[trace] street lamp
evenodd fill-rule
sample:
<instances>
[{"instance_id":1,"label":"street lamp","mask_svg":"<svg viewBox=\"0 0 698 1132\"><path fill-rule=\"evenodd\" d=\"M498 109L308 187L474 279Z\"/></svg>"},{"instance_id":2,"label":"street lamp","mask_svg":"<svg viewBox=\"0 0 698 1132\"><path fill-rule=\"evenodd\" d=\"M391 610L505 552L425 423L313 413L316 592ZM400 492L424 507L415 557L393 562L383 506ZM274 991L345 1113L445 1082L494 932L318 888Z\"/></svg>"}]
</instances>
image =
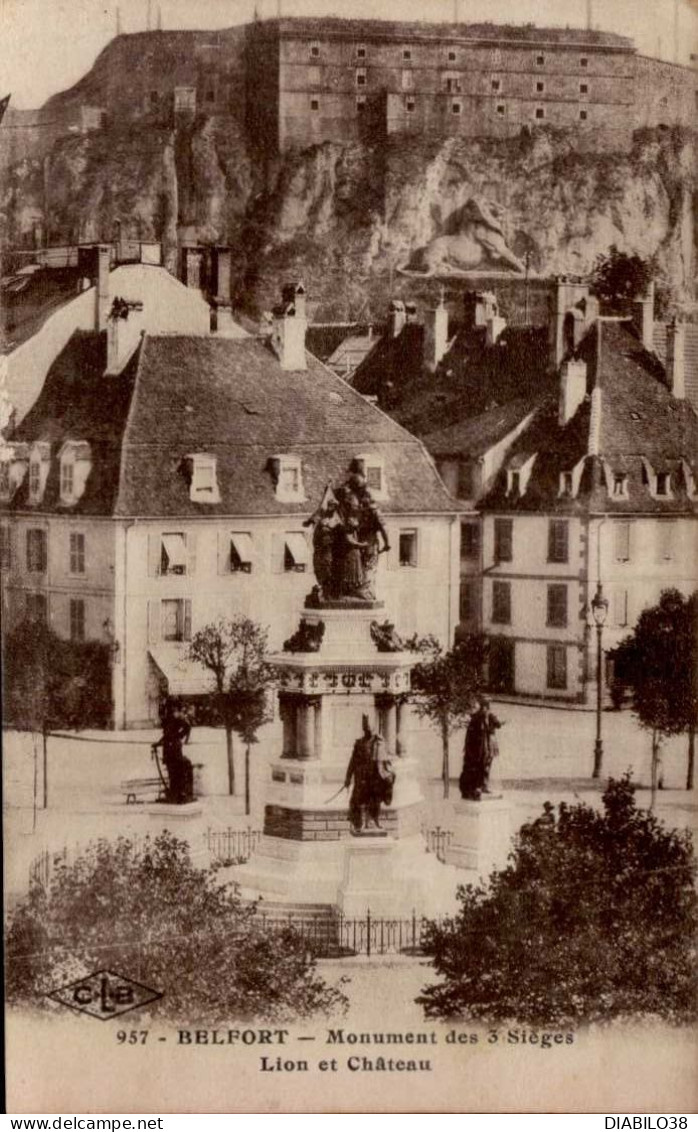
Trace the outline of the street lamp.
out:
<instances>
[{"instance_id":1,"label":"street lamp","mask_svg":"<svg viewBox=\"0 0 698 1132\"><path fill-rule=\"evenodd\" d=\"M596 626L597 638L597 700L596 723L596 737L594 747L594 761L592 777L596 779L600 778L603 753L603 746L601 734L602 718L602 634L608 610L608 599L603 596L602 584L598 580L596 591L590 603L591 612Z\"/></svg>"}]
</instances>

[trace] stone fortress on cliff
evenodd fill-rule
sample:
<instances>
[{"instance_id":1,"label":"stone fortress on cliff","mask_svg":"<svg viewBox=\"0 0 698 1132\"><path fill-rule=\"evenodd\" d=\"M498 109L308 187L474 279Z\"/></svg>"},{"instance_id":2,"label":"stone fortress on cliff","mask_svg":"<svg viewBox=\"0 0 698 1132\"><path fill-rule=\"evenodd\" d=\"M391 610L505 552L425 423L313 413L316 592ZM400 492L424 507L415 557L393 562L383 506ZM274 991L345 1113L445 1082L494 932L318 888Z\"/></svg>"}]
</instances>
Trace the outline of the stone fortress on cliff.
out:
<instances>
[{"instance_id":1,"label":"stone fortress on cliff","mask_svg":"<svg viewBox=\"0 0 698 1132\"><path fill-rule=\"evenodd\" d=\"M134 122L172 130L201 116L222 119L232 135L274 154L327 142L376 141L395 134L503 138L519 135L522 130L549 127L574 131L582 148L628 150L635 129L665 125L694 127L698 110L698 68L642 56L629 38L595 29L456 23L400 22L329 17L258 20L225 30L204 32L159 30L117 36L101 53L91 71L71 89L53 97L38 111L9 110L0 133L0 164L48 152L55 140L70 131L84 133Z\"/></svg>"}]
</instances>

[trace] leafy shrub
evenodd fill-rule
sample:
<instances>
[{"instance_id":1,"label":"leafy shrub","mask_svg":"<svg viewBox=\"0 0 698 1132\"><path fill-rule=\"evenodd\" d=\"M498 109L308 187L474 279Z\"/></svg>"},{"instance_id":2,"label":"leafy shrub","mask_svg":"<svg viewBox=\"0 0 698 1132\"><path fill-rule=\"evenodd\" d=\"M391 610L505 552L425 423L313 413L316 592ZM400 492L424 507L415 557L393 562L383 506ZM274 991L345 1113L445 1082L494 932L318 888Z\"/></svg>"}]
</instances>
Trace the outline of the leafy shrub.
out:
<instances>
[{"instance_id":1,"label":"leafy shrub","mask_svg":"<svg viewBox=\"0 0 698 1132\"><path fill-rule=\"evenodd\" d=\"M203 870L192 865L187 844L166 832L139 848L127 839L94 842L72 864L57 868L47 892L37 883L11 916L7 944L7 1001L25 1005L50 1006L46 993L98 969L109 968L165 993L157 1012L173 1020L211 1022L249 1018L279 1020L344 1009L345 995L316 976L314 962L301 938L292 930L273 931L255 921L253 907L243 904L231 888L215 879L215 869Z\"/></svg>"},{"instance_id":2,"label":"leafy shrub","mask_svg":"<svg viewBox=\"0 0 698 1132\"><path fill-rule=\"evenodd\" d=\"M695 964L696 895L694 885L696 865L689 834L666 830L652 815L636 807L633 788L628 776L607 785L601 814L586 804L560 805L557 815L549 802L540 818L522 827L508 868L492 875L490 890L470 885L459 889L460 911L441 925L432 922L427 929L427 951L442 982L425 988L418 1000L431 1018L470 1017L559 1026L648 1013L676 1023L695 1019L698 985Z\"/></svg>"}]
</instances>

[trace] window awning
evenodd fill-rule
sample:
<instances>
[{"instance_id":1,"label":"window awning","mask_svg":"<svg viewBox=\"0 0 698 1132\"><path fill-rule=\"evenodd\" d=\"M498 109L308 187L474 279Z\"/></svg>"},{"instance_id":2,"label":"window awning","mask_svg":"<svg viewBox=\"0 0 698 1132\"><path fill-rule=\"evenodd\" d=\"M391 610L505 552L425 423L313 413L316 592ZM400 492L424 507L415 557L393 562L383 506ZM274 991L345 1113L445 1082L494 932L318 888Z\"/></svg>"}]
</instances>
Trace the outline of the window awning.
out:
<instances>
[{"instance_id":1,"label":"window awning","mask_svg":"<svg viewBox=\"0 0 698 1132\"><path fill-rule=\"evenodd\" d=\"M285 544L293 560L296 565L306 565L309 561L309 548L308 543L304 535L300 533L290 533L285 535Z\"/></svg>"},{"instance_id":2,"label":"window awning","mask_svg":"<svg viewBox=\"0 0 698 1132\"><path fill-rule=\"evenodd\" d=\"M202 695L214 691L213 674L197 663L191 660L181 651L175 648L169 649L156 649L151 648L149 652L151 659L166 682L168 694L172 696L185 695Z\"/></svg>"},{"instance_id":3,"label":"window awning","mask_svg":"<svg viewBox=\"0 0 698 1132\"><path fill-rule=\"evenodd\" d=\"M186 549L186 543L183 535L179 534L166 534L162 536L162 545L167 556L170 567L186 567L187 558Z\"/></svg>"},{"instance_id":4,"label":"window awning","mask_svg":"<svg viewBox=\"0 0 698 1132\"><path fill-rule=\"evenodd\" d=\"M251 535L247 533L235 533L231 535L231 544L238 558L242 564L248 564L252 562L253 558L253 543Z\"/></svg>"}]
</instances>

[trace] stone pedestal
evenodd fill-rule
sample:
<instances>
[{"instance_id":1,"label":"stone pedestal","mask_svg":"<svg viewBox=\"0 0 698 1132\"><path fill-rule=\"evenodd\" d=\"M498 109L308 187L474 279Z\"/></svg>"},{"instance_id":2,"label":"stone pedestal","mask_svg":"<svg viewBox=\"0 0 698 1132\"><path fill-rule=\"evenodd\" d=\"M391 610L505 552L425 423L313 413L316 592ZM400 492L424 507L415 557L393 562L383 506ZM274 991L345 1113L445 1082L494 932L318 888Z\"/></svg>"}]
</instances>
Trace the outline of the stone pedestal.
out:
<instances>
[{"instance_id":1,"label":"stone pedestal","mask_svg":"<svg viewBox=\"0 0 698 1132\"><path fill-rule=\"evenodd\" d=\"M344 874L338 889L337 902L346 918L359 918L366 915L367 908L375 914L385 915L384 909L390 909L394 904L393 894L395 890L396 879L394 875L394 854L392 846L386 839L372 838L356 838L346 848L344 855Z\"/></svg>"},{"instance_id":2,"label":"stone pedestal","mask_svg":"<svg viewBox=\"0 0 698 1132\"><path fill-rule=\"evenodd\" d=\"M492 871L504 867L511 847L511 807L504 797L485 796L480 801L460 800L454 803L453 837L445 853L446 863L474 873L473 880L478 879L486 880Z\"/></svg>"},{"instance_id":3,"label":"stone pedestal","mask_svg":"<svg viewBox=\"0 0 698 1132\"><path fill-rule=\"evenodd\" d=\"M451 909L458 879L456 871L426 854L421 832L423 801L416 760L409 758L404 737L404 706L415 658L409 651L379 651L371 624L386 619L380 602L331 603L304 611L296 639L309 650L279 654L271 659L280 674L280 705L283 728L282 752L271 764L265 802L264 837L248 863L225 871L247 897L263 897L266 903L328 904L350 917L364 916L368 909L378 917L438 914ZM367 715L373 730L381 734L396 777L391 805L380 809L384 837L352 837L348 816L350 793L342 788L354 743L362 734L362 716Z\"/></svg>"}]
</instances>

